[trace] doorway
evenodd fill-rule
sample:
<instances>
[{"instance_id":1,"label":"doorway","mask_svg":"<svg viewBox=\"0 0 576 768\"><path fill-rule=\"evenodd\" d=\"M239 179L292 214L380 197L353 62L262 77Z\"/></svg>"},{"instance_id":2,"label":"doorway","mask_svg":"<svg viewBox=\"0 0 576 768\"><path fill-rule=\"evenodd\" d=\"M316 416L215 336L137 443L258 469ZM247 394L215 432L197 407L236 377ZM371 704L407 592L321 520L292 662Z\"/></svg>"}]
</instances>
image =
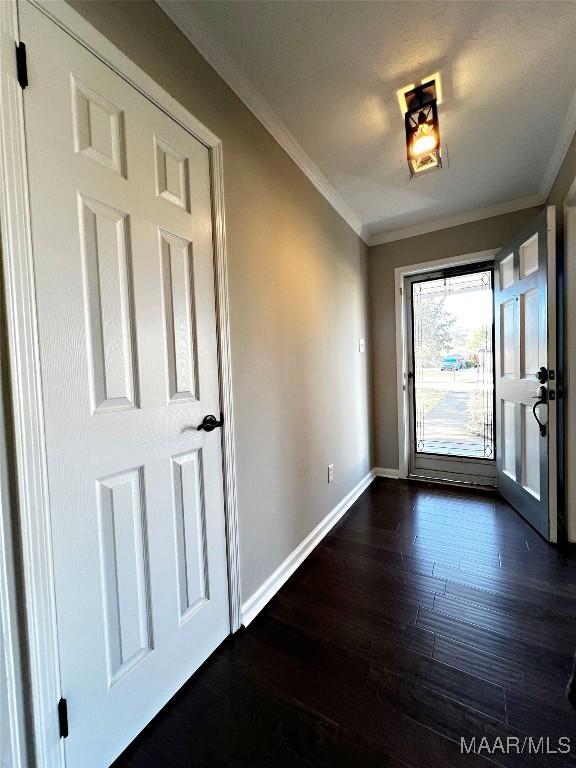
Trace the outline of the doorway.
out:
<instances>
[{"instance_id":1,"label":"doorway","mask_svg":"<svg viewBox=\"0 0 576 768\"><path fill-rule=\"evenodd\" d=\"M396 268L396 297L399 476L497 487L501 495L548 541L557 541L558 435L563 431L557 420L556 281L555 207L547 206L510 242L499 250L456 257L438 266L435 261ZM492 360L486 363L476 397L480 420L472 420L468 414L465 375L458 390L450 395L440 388L441 375L449 374L454 382L459 373L475 366L480 374L480 357L489 354L490 335L485 329L483 351L478 347L477 358L468 361L464 329L476 323L480 305L469 299L459 324L445 315L449 286L468 283L485 270L492 275L484 290L492 295L493 307ZM490 413L490 390L494 394ZM431 351L430 337L436 346ZM476 431L475 438L465 434Z\"/></svg>"},{"instance_id":2,"label":"doorway","mask_svg":"<svg viewBox=\"0 0 576 768\"><path fill-rule=\"evenodd\" d=\"M491 261L478 264L435 270L405 278L408 373L408 413L410 442L409 471L410 476L431 478L494 486L495 475L494 394L494 350L493 267Z\"/></svg>"},{"instance_id":3,"label":"doorway","mask_svg":"<svg viewBox=\"0 0 576 768\"><path fill-rule=\"evenodd\" d=\"M25 41L31 82L22 93L9 70L0 72L10 118L0 121L4 143L3 249L16 447L18 489L35 751L39 765L108 765L232 630L239 628L239 590L222 176L221 142L83 23L65 5L43 10L26 2L4 4L0 17L3 45L14 55L13 30ZM12 215L23 205L27 215Z\"/></svg>"}]
</instances>

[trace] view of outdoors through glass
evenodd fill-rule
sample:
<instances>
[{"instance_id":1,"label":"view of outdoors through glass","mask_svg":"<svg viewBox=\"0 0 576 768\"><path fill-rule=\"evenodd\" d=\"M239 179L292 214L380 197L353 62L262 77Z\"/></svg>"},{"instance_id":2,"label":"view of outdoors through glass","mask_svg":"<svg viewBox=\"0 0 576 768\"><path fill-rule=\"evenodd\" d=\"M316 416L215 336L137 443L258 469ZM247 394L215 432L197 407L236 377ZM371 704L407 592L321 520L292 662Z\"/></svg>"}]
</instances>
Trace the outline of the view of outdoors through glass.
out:
<instances>
[{"instance_id":1,"label":"view of outdoors through glass","mask_svg":"<svg viewBox=\"0 0 576 768\"><path fill-rule=\"evenodd\" d=\"M491 270L417 282L412 285L416 452L422 453L494 459L493 414L493 299Z\"/></svg>"}]
</instances>

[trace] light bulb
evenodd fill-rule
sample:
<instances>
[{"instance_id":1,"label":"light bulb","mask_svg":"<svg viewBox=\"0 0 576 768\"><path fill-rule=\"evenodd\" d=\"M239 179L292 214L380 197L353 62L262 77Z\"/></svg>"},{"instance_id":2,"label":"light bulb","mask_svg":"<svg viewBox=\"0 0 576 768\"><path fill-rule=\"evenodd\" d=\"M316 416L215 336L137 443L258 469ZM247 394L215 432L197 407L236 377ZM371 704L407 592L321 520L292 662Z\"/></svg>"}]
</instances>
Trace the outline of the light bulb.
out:
<instances>
[{"instance_id":1,"label":"light bulb","mask_svg":"<svg viewBox=\"0 0 576 768\"><path fill-rule=\"evenodd\" d=\"M428 133L428 134L418 136L413 140L412 151L413 155L420 156L430 152L436 148L436 140L433 134Z\"/></svg>"}]
</instances>

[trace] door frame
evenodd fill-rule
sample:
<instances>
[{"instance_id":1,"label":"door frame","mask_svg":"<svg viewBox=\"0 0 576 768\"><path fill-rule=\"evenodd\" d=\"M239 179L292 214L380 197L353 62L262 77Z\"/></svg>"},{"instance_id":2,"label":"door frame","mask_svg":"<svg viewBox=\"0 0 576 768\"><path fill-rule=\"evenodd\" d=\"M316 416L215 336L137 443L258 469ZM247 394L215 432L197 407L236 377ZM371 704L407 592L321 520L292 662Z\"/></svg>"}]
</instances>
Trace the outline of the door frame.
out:
<instances>
[{"instance_id":1,"label":"door frame","mask_svg":"<svg viewBox=\"0 0 576 768\"><path fill-rule=\"evenodd\" d=\"M407 334L406 313L407 298L404 291L405 278L435 270L439 270L462 265L472 265L476 263L491 261L500 248L493 249L402 266L395 268L395 307L396 347L396 376L398 425L399 478L409 478L409 455L410 447L409 424L409 394L407 373L409 369L408 352L409 347Z\"/></svg>"},{"instance_id":2,"label":"door frame","mask_svg":"<svg viewBox=\"0 0 576 768\"><path fill-rule=\"evenodd\" d=\"M414 284L420 281L437 280L451 272L450 268L443 267L413 275L405 276L403 283L406 295L405 338L406 343L407 367L413 374L412 378L407 379L408 385L406 395L409 443L408 448L408 474L411 479L446 482L474 487L496 487L496 468L495 451L492 458L445 455L432 453L420 453L415 450L416 424L416 376L414 353ZM489 260L482 262L478 262L451 268L459 274L471 274L491 270L492 274L491 294L493 299L493 262ZM494 364L492 377L493 391L492 403L494 409L494 397L495 383ZM494 345L494 323L492 322L490 333L493 349ZM495 413L493 413L493 437L495 443Z\"/></svg>"},{"instance_id":3,"label":"door frame","mask_svg":"<svg viewBox=\"0 0 576 768\"><path fill-rule=\"evenodd\" d=\"M9 440L10 426L8 402L9 374L7 361L3 358L0 362L0 634L2 641L0 648L0 669L3 662L5 678L0 680L0 686L5 685L4 692L0 691L0 706L3 717L7 717L7 743L1 742L0 748L8 754L8 764L14 768L26 768L31 764L25 723L24 678L21 653L23 634L19 621L21 614L17 598L17 549L14 538L15 521L13 511L14 507L13 486L10 480ZM1 327L0 344L5 344L6 337L5 328ZM3 317L3 302L0 296L0 317Z\"/></svg>"},{"instance_id":4,"label":"door frame","mask_svg":"<svg viewBox=\"0 0 576 768\"><path fill-rule=\"evenodd\" d=\"M15 526L20 538L27 650L11 648L20 661L26 660L30 685L31 726L15 712L12 724L20 734L29 726L29 741L33 744L35 765L39 768L64 768L64 751L58 728L57 705L61 695L50 524L43 409L40 370L24 124L23 93L16 76L15 45L19 42L18 9L22 0L3 0L0 4L0 144L0 210L2 257L11 384L11 412L13 427L15 485L18 498L18 522ZM63 0L27 0L209 149L213 219L213 243L218 359L221 409L225 419L222 431L223 481L231 633L241 626L241 603L228 289L222 141ZM7 596L15 602L16 587L8 585ZM3 517L2 534L7 531Z\"/></svg>"},{"instance_id":5,"label":"door frame","mask_svg":"<svg viewBox=\"0 0 576 768\"><path fill-rule=\"evenodd\" d=\"M564 262L565 284L565 345L564 349L565 379L564 392L565 410L566 467L573 467L576 460L576 399L572 393L576 377L576 332L573 325L576 321L576 178L575 178L564 201L562 212L564 219ZM564 508L566 516L566 536L569 543L576 543L576 482L567 470L564 474L566 486L566 499Z\"/></svg>"}]
</instances>

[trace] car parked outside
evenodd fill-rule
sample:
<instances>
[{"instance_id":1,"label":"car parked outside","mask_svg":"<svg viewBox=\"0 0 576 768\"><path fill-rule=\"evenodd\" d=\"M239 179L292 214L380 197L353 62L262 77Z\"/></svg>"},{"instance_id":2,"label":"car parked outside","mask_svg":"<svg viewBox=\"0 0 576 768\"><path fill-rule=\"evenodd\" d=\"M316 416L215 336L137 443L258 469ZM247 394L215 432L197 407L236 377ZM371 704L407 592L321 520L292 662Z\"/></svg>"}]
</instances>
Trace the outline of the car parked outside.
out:
<instances>
[{"instance_id":1,"label":"car parked outside","mask_svg":"<svg viewBox=\"0 0 576 768\"><path fill-rule=\"evenodd\" d=\"M450 355L442 358L440 370L443 371L456 370L460 370L465 367L465 361L463 357L459 355Z\"/></svg>"}]
</instances>

